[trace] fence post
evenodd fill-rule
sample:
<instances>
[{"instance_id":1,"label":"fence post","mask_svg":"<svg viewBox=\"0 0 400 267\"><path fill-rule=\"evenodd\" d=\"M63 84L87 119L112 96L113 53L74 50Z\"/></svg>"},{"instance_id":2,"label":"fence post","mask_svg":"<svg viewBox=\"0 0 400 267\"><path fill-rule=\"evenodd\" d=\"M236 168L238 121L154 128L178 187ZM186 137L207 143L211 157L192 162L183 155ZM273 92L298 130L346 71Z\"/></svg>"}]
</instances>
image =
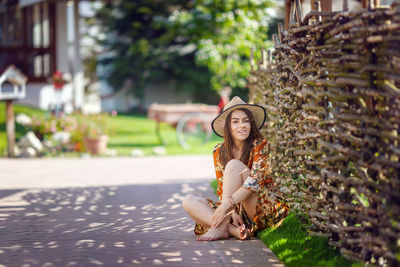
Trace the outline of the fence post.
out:
<instances>
[{"instance_id":1,"label":"fence post","mask_svg":"<svg viewBox=\"0 0 400 267\"><path fill-rule=\"evenodd\" d=\"M13 104L13 100L6 100L6 122L7 142L7 151L8 157L14 157L15 134L15 126L14 117Z\"/></svg>"},{"instance_id":2,"label":"fence post","mask_svg":"<svg viewBox=\"0 0 400 267\"><path fill-rule=\"evenodd\" d=\"M296 19L299 27L300 25L301 27L302 16L301 7L300 0L295 0L295 7L296 13L295 11Z\"/></svg>"},{"instance_id":3,"label":"fence post","mask_svg":"<svg viewBox=\"0 0 400 267\"><path fill-rule=\"evenodd\" d=\"M278 23L278 31L280 43L282 43L283 38L283 34L282 23Z\"/></svg>"},{"instance_id":4,"label":"fence post","mask_svg":"<svg viewBox=\"0 0 400 267\"><path fill-rule=\"evenodd\" d=\"M253 71L254 71L255 67L254 57L254 53L253 48L251 48L250 53L250 70Z\"/></svg>"},{"instance_id":5,"label":"fence post","mask_svg":"<svg viewBox=\"0 0 400 267\"><path fill-rule=\"evenodd\" d=\"M343 10L344 11L348 11L348 0L343 0L343 8L342 6Z\"/></svg>"},{"instance_id":6,"label":"fence post","mask_svg":"<svg viewBox=\"0 0 400 267\"><path fill-rule=\"evenodd\" d=\"M263 47L261 50L261 61L260 68L266 69L268 67L267 54L265 49Z\"/></svg>"}]
</instances>

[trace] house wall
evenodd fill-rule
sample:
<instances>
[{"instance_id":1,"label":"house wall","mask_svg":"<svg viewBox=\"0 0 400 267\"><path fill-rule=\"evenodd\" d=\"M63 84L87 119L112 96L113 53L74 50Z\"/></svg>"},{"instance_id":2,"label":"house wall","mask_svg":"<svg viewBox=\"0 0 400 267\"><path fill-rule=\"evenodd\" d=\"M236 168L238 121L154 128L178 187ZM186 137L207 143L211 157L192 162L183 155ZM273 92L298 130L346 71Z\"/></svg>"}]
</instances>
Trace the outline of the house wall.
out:
<instances>
[{"instance_id":1,"label":"house wall","mask_svg":"<svg viewBox=\"0 0 400 267\"><path fill-rule=\"evenodd\" d=\"M22 99L17 100L17 103L24 104L36 107L40 106L39 105L40 100L39 99L40 92L43 86L45 86L45 84L43 83L27 83L26 90L26 97Z\"/></svg>"},{"instance_id":2,"label":"house wall","mask_svg":"<svg viewBox=\"0 0 400 267\"><path fill-rule=\"evenodd\" d=\"M66 84L63 89L60 95L60 98L58 98L57 94L51 84L41 83L28 83L26 90L26 97L22 99L17 100L17 103L23 104L39 108L43 110L47 110L51 108L51 104L52 105L56 104L58 100L59 101L64 104L64 111L70 114L73 110L72 101L72 88L71 84Z\"/></svg>"},{"instance_id":3,"label":"house wall","mask_svg":"<svg viewBox=\"0 0 400 267\"><path fill-rule=\"evenodd\" d=\"M84 93L84 79L82 70L73 69L77 64L76 60L81 60L80 56L77 59L74 49L70 44L74 42L76 38L74 32L74 25L77 21L74 17L73 6L67 4L67 1L57 1L56 6L56 65L55 69L64 73L68 73L72 75L70 82L65 85L60 96L54 89L50 81L47 83L33 83L28 81L26 88L26 98L18 100L18 103L25 104L47 110L58 101L63 102L65 112L69 113L73 112L74 100L77 107L88 113L97 113L101 111L99 100L95 101L91 98L85 98Z\"/></svg>"},{"instance_id":4,"label":"house wall","mask_svg":"<svg viewBox=\"0 0 400 267\"><path fill-rule=\"evenodd\" d=\"M56 58L57 64L56 69L64 73L70 71L68 64L68 44L67 21L67 2L57 2L56 7L56 22L57 26L56 41Z\"/></svg>"},{"instance_id":5,"label":"house wall","mask_svg":"<svg viewBox=\"0 0 400 267\"><path fill-rule=\"evenodd\" d=\"M56 69L64 73L70 72L68 64L68 53L67 14L67 6L66 2L57 2L56 7ZM50 105L56 101L56 93L51 83L34 83L28 81L26 88L26 97L17 101L19 103L37 107L44 110L49 109ZM66 84L63 89L61 95L61 100L65 106L66 112L72 112L72 84Z\"/></svg>"}]
</instances>

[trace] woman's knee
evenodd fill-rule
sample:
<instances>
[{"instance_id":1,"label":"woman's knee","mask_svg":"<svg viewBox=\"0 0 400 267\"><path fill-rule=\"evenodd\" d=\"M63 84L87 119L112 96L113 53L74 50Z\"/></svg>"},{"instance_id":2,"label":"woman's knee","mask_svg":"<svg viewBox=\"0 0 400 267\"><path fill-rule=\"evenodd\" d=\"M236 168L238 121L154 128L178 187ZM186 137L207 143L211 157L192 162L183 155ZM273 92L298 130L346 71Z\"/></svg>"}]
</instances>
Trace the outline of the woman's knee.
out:
<instances>
[{"instance_id":1,"label":"woman's knee","mask_svg":"<svg viewBox=\"0 0 400 267\"><path fill-rule=\"evenodd\" d=\"M225 171L230 171L241 172L247 169L247 167L244 163L239 160L235 159L232 159L227 163L225 167Z\"/></svg>"},{"instance_id":2,"label":"woman's knee","mask_svg":"<svg viewBox=\"0 0 400 267\"><path fill-rule=\"evenodd\" d=\"M250 173L250 171L248 167L243 163L239 160L235 159L233 159L229 161L225 167L225 173L230 173L239 174L242 180L242 182L245 180Z\"/></svg>"},{"instance_id":3,"label":"woman's knee","mask_svg":"<svg viewBox=\"0 0 400 267\"><path fill-rule=\"evenodd\" d=\"M185 196L182 202L182 206L186 211L192 208L198 200L196 196L192 195L188 195L186 196Z\"/></svg>"}]
</instances>

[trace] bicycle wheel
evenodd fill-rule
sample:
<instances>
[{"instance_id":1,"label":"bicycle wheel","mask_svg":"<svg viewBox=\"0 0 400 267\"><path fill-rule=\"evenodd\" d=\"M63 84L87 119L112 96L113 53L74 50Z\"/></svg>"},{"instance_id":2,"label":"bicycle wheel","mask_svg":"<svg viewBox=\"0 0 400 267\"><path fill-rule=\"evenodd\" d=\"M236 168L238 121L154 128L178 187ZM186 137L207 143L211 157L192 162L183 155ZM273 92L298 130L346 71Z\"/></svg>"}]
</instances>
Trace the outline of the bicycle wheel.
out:
<instances>
[{"instance_id":1,"label":"bicycle wheel","mask_svg":"<svg viewBox=\"0 0 400 267\"><path fill-rule=\"evenodd\" d=\"M211 139L212 133L210 122L208 118L205 114L201 113L188 113L183 116L178 122L176 129L178 143L184 148L187 149L192 145L203 144L207 142Z\"/></svg>"}]
</instances>

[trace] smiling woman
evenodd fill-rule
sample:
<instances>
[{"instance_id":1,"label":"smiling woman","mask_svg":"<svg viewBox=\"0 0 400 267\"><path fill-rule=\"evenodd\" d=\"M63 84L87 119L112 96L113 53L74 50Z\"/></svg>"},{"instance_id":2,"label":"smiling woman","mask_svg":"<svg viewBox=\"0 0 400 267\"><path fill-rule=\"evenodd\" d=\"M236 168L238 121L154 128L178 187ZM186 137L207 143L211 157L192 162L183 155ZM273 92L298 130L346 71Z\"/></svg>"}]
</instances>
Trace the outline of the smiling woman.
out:
<instances>
[{"instance_id":1,"label":"smiling woman","mask_svg":"<svg viewBox=\"0 0 400 267\"><path fill-rule=\"evenodd\" d=\"M242 240L251 238L259 231L278 224L288 213L288 208L283 202L282 198L277 191L274 185L268 160L269 147L268 142L264 139L259 130L264 124L266 116L265 109L257 105L248 104L238 97L234 97L225 107L223 111L213 120L212 127L215 133L224 138L224 142L217 145L213 152L214 163L218 185L217 193L221 202L216 202L209 199L204 199L191 195L187 196L183 201L183 207L196 223L195 232L199 241L210 241L228 238L232 236Z\"/></svg>"}]
</instances>

